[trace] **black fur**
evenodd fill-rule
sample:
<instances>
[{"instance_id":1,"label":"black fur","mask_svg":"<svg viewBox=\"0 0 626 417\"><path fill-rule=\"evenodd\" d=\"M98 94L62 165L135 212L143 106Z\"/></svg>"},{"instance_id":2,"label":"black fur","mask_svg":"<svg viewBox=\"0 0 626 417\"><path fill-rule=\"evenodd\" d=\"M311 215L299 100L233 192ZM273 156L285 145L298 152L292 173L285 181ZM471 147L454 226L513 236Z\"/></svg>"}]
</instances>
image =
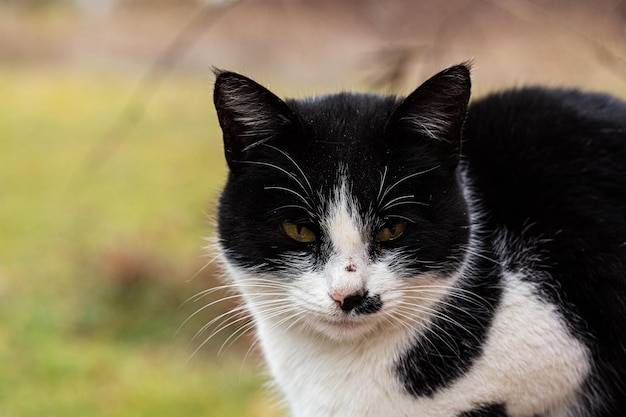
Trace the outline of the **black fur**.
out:
<instances>
[{"instance_id":1,"label":"black fur","mask_svg":"<svg viewBox=\"0 0 626 417\"><path fill-rule=\"evenodd\" d=\"M482 353L482 346L499 303L502 261L497 254L505 247L507 268L533 268L529 276L541 298L557 306L573 337L582 341L593 355L592 373L580 391L585 417L617 417L626 412L626 103L608 95L582 93L577 91L534 88L506 91L477 101L467 108L470 88L468 67L459 64L433 77L405 99L345 93L313 99L283 101L251 80L234 73L218 72L215 95L230 173L221 199L218 219L220 240L229 261L245 269L272 272L288 281L294 272L288 255L302 256L321 268L330 253L330 243L318 225L340 173L350 179L351 190L359 204L362 217L371 221L370 257L374 260L390 248L402 248L413 255L411 264L398 266L398 273L407 278L421 272L449 273L458 269L469 243L470 217L462 189L470 186L473 202L482 214L475 217L483 246L471 274L463 278L462 288L482 297L484 304L474 304L461 297L450 296L442 306L439 312L453 321L439 320L396 361L396 373L409 395L430 397L460 377ZM403 238L378 245L373 238L376 229L397 218L410 222ZM300 243L286 237L279 225L286 219L314 230L316 242ZM385 202L377 203L382 178L388 186L397 182L385 200L411 195L415 204L385 209ZM461 417L506 416L504 403L462 413ZM375 294L360 308L362 313L373 313L383 306Z\"/></svg>"},{"instance_id":2,"label":"black fur","mask_svg":"<svg viewBox=\"0 0 626 417\"><path fill-rule=\"evenodd\" d=\"M508 415L506 412L505 406L501 404L489 404L491 405L486 405L467 412L464 412L457 417L507 417Z\"/></svg>"}]
</instances>

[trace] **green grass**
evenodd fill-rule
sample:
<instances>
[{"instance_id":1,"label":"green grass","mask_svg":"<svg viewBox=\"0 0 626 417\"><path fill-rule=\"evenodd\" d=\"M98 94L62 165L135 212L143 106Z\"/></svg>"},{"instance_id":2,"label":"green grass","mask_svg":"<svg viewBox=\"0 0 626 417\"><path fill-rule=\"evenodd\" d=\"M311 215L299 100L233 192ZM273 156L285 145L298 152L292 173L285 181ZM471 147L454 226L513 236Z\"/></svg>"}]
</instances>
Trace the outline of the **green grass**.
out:
<instances>
[{"instance_id":1,"label":"green grass","mask_svg":"<svg viewBox=\"0 0 626 417\"><path fill-rule=\"evenodd\" d=\"M104 135L116 123L126 126L120 115L137 81L119 75L22 69L0 69L0 293L0 417L53 416L276 416L252 358L242 364L246 343L239 343L218 358L219 341L208 345L188 359L200 342L191 340L194 334L217 311L205 311L177 332L179 325L203 303L184 303L185 299L216 283L211 267L193 278L208 260L202 250L203 238L212 232L210 219L225 172L219 133L214 115L208 78L169 77L156 93L139 124L126 135Z\"/></svg>"}]
</instances>

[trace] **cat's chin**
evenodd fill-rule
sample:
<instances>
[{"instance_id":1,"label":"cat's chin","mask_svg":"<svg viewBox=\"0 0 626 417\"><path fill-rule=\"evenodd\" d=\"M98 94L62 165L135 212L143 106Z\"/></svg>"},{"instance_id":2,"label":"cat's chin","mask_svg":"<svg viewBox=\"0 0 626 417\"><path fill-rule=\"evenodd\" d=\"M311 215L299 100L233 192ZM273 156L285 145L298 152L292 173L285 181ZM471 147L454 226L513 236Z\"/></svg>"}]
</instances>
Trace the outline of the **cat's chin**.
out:
<instances>
[{"instance_id":1,"label":"cat's chin","mask_svg":"<svg viewBox=\"0 0 626 417\"><path fill-rule=\"evenodd\" d=\"M315 321L311 326L312 330L318 333L333 341L343 342L362 339L365 336L375 331L381 322L376 316L367 315L369 316L346 317L336 318L323 318Z\"/></svg>"}]
</instances>

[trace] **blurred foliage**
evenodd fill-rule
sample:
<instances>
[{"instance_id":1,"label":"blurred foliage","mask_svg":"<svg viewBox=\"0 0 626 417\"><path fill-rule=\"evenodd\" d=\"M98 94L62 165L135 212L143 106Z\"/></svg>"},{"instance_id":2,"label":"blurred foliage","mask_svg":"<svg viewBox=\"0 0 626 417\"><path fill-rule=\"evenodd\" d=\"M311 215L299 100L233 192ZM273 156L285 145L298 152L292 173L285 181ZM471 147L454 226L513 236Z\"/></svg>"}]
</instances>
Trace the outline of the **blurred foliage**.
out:
<instances>
[{"instance_id":1,"label":"blurred foliage","mask_svg":"<svg viewBox=\"0 0 626 417\"><path fill-rule=\"evenodd\" d=\"M192 337L208 320L231 306L223 304L198 314L177 332L187 317L214 298L206 297L197 303L184 301L216 283L214 266L204 267L209 258L202 252L203 236L211 234L211 213L224 173L220 138L211 116L210 89L198 88L197 81L173 77L162 87L141 122L123 142L110 149L100 141L133 88L131 79L109 75L20 69L0 71L0 152L4 157L0 169L0 370L0 415L12 417L41 416L219 416L270 415L271 401L260 390L260 379L250 369L255 360L242 364L246 343L233 346L215 363L219 340L191 356L203 338L192 342ZM92 169L95 159L107 155Z\"/></svg>"}]
</instances>

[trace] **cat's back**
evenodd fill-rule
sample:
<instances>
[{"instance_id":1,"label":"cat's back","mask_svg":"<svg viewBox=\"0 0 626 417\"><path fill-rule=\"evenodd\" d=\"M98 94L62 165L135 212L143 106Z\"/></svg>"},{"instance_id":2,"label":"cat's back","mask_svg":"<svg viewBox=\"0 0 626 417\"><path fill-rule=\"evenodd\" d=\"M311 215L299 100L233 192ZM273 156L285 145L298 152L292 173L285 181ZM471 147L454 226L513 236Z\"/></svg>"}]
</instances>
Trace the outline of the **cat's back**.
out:
<instances>
[{"instance_id":1,"label":"cat's back","mask_svg":"<svg viewBox=\"0 0 626 417\"><path fill-rule=\"evenodd\" d=\"M567 319L570 330L584 340L595 358L596 368L593 379L599 380L618 410L626 403L626 394L620 385L626 378L626 369L621 356L626 349L626 203L626 103L609 95L584 93L573 90L554 90L538 88L529 88L496 94L477 101L470 108L465 127L463 167L485 222L485 233L513 267L528 268L541 278L536 283L541 294L555 304Z\"/></svg>"},{"instance_id":2,"label":"cat's back","mask_svg":"<svg viewBox=\"0 0 626 417\"><path fill-rule=\"evenodd\" d=\"M554 230L569 229L569 222L577 221L579 232L590 238L597 232L605 239L607 233L621 243L626 243L626 102L609 95L562 89L546 89L537 87L506 91L480 99L470 106L465 126L463 152L466 169L494 221L514 228L528 226L529 221L554 225Z\"/></svg>"}]
</instances>

